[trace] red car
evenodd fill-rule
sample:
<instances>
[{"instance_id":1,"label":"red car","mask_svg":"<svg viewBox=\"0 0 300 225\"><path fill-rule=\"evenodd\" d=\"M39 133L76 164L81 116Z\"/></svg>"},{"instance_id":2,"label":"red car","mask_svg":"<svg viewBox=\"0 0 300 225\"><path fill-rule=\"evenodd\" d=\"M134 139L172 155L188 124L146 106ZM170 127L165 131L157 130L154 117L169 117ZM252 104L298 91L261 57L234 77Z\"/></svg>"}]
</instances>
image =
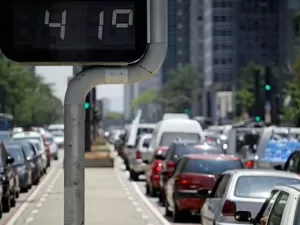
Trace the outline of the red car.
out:
<instances>
[{"instance_id":1,"label":"red car","mask_svg":"<svg viewBox=\"0 0 300 225\"><path fill-rule=\"evenodd\" d=\"M224 172L228 170L244 168L240 158L230 155L202 154L190 154L182 157L179 162L175 172L171 178L167 182L165 186L165 210L166 216L172 216L174 222L183 222L192 215L199 214L202 207L205 201L205 199L198 197L197 193L198 189L203 188L211 189L213 188L218 177Z\"/></svg>"},{"instance_id":2,"label":"red car","mask_svg":"<svg viewBox=\"0 0 300 225\"><path fill-rule=\"evenodd\" d=\"M156 197L159 189L159 184L160 174L162 170L162 164L166 156L166 155L168 148L169 147L160 147L154 152L153 157L149 164L148 168L147 168L145 173L146 177L146 194L151 196L152 197Z\"/></svg>"}]
</instances>

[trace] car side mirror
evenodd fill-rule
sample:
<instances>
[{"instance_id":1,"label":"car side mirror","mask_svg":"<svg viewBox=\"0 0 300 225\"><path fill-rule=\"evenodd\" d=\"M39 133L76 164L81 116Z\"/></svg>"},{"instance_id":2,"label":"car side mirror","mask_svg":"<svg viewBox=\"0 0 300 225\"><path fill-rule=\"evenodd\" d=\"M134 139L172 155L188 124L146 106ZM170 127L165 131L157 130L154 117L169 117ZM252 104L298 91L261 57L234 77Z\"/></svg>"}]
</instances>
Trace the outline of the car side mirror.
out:
<instances>
[{"instance_id":1,"label":"car side mirror","mask_svg":"<svg viewBox=\"0 0 300 225\"><path fill-rule=\"evenodd\" d=\"M201 188L197 190L197 196L200 198L209 198L209 197L211 194L211 190L203 188Z\"/></svg>"},{"instance_id":2,"label":"car side mirror","mask_svg":"<svg viewBox=\"0 0 300 225\"><path fill-rule=\"evenodd\" d=\"M252 217L251 212L247 211L237 211L234 216L235 220L238 222L250 222L252 221Z\"/></svg>"},{"instance_id":3,"label":"car side mirror","mask_svg":"<svg viewBox=\"0 0 300 225\"><path fill-rule=\"evenodd\" d=\"M9 164L13 164L14 162L14 158L12 156L8 156L6 161L8 165Z\"/></svg>"},{"instance_id":4,"label":"car side mirror","mask_svg":"<svg viewBox=\"0 0 300 225\"><path fill-rule=\"evenodd\" d=\"M283 170L283 167L281 165L277 165L273 167L275 168L273 169L278 170Z\"/></svg>"}]
</instances>

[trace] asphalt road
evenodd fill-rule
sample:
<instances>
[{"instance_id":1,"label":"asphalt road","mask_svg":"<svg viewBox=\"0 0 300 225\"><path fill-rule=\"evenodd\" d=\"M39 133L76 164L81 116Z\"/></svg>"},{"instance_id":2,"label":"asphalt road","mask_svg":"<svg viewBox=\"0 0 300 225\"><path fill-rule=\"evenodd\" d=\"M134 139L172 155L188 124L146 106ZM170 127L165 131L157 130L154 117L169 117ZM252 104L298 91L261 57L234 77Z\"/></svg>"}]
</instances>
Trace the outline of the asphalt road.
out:
<instances>
[{"instance_id":1,"label":"asphalt road","mask_svg":"<svg viewBox=\"0 0 300 225\"><path fill-rule=\"evenodd\" d=\"M200 221L199 217L195 217L185 223L173 223L171 218L166 217L164 214L165 210L163 206L159 203L157 198L152 198L146 195L145 192L145 181L143 176L140 176L139 180L138 182L134 182L129 179L129 172L125 171L125 167L121 159L117 159L116 167L117 173L119 173L122 178L124 182L129 188L132 192L139 200L142 204L146 206L147 210L153 214L159 220L160 224L167 225L192 225L196 224L199 225Z\"/></svg>"}]
</instances>

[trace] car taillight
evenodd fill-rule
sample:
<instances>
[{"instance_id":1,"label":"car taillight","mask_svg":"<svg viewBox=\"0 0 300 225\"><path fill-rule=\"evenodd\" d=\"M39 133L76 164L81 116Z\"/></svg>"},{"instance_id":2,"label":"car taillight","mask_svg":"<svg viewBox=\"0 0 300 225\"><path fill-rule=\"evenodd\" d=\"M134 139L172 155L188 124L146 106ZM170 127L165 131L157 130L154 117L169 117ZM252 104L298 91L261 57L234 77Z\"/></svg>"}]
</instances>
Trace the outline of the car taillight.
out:
<instances>
[{"instance_id":1,"label":"car taillight","mask_svg":"<svg viewBox=\"0 0 300 225\"><path fill-rule=\"evenodd\" d=\"M161 163L157 164L153 164L152 168L152 172L153 174L157 174L161 172L162 171L162 167Z\"/></svg>"},{"instance_id":2,"label":"car taillight","mask_svg":"<svg viewBox=\"0 0 300 225\"><path fill-rule=\"evenodd\" d=\"M248 160L245 164L245 167L248 168L253 168L254 167L254 163L251 159L249 162Z\"/></svg>"},{"instance_id":3,"label":"car taillight","mask_svg":"<svg viewBox=\"0 0 300 225\"><path fill-rule=\"evenodd\" d=\"M168 173L173 173L175 169L175 163L171 161L170 160L167 164L167 169Z\"/></svg>"},{"instance_id":4,"label":"car taillight","mask_svg":"<svg viewBox=\"0 0 300 225\"><path fill-rule=\"evenodd\" d=\"M189 180L179 175L179 177L178 175L175 179L176 184L175 182L176 189L189 189L191 184Z\"/></svg>"},{"instance_id":5,"label":"car taillight","mask_svg":"<svg viewBox=\"0 0 300 225\"><path fill-rule=\"evenodd\" d=\"M140 150L136 150L136 159L141 159L142 157L141 151Z\"/></svg>"},{"instance_id":6,"label":"car taillight","mask_svg":"<svg viewBox=\"0 0 300 225\"><path fill-rule=\"evenodd\" d=\"M236 212L236 203L228 200L226 200L223 206L222 212L223 216L234 216L234 215Z\"/></svg>"}]
</instances>

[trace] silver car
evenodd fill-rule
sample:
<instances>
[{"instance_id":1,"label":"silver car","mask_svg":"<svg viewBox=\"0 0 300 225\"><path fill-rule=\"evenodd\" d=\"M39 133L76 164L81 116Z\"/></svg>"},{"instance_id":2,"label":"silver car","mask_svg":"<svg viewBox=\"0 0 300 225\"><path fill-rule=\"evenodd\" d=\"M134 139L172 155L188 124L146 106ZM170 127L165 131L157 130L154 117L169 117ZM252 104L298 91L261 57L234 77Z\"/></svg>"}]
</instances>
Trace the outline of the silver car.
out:
<instances>
[{"instance_id":1,"label":"silver car","mask_svg":"<svg viewBox=\"0 0 300 225\"><path fill-rule=\"evenodd\" d=\"M207 198L201 210L201 225L225 225L242 224L236 221L234 216L236 211L249 211L252 215L256 215L259 212L262 205L269 196L272 189L277 185L292 184L300 184L300 179L299 175L287 172L271 170L266 170L243 169L239 170L233 170L223 173L211 192L206 189L199 189L198 192L199 197Z\"/></svg>"},{"instance_id":2,"label":"silver car","mask_svg":"<svg viewBox=\"0 0 300 225\"><path fill-rule=\"evenodd\" d=\"M136 148L129 152L128 157L129 166L130 178L133 180L138 180L139 175L144 174L149 163L150 157L152 156L153 152L149 150L149 146L152 136L152 134L142 134L138 139Z\"/></svg>"}]
</instances>

